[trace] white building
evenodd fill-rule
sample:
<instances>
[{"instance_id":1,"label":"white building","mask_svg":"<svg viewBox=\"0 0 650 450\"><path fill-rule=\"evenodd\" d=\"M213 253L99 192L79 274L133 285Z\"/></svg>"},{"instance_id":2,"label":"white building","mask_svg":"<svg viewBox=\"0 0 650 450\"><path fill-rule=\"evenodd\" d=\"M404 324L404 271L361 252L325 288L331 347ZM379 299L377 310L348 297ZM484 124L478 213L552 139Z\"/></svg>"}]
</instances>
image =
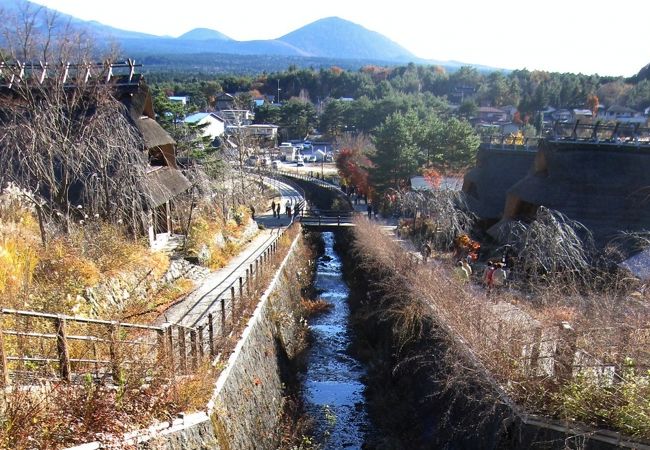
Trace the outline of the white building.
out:
<instances>
[{"instance_id":1,"label":"white building","mask_svg":"<svg viewBox=\"0 0 650 450\"><path fill-rule=\"evenodd\" d=\"M205 125L202 131L202 137L209 137L213 139L224 134L225 130L225 121L220 117L214 113L200 112L202 113L197 113L187 116L184 120L185 124L200 125Z\"/></svg>"},{"instance_id":2,"label":"white building","mask_svg":"<svg viewBox=\"0 0 650 450\"><path fill-rule=\"evenodd\" d=\"M170 96L169 95L168 100L173 103L179 103L183 105L181 106L185 106L189 103L190 97L188 96Z\"/></svg>"},{"instance_id":3,"label":"white building","mask_svg":"<svg viewBox=\"0 0 650 450\"><path fill-rule=\"evenodd\" d=\"M634 123L645 124L646 118L643 114L630 108L618 105L613 105L606 110L602 117L604 120L620 122L625 123Z\"/></svg>"},{"instance_id":4,"label":"white building","mask_svg":"<svg viewBox=\"0 0 650 450\"><path fill-rule=\"evenodd\" d=\"M228 126L236 126L251 125L254 118L254 114L248 110L222 110L217 113L225 121Z\"/></svg>"}]
</instances>

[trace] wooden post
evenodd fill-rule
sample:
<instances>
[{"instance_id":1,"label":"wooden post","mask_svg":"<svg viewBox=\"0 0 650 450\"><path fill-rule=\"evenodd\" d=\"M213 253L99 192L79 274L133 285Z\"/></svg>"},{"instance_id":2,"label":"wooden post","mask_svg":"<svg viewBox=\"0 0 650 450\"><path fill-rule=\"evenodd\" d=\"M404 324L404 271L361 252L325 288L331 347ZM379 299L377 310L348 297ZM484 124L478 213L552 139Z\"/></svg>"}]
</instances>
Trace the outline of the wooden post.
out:
<instances>
[{"instance_id":1,"label":"wooden post","mask_svg":"<svg viewBox=\"0 0 650 450\"><path fill-rule=\"evenodd\" d=\"M185 330L182 326L177 327L178 332L178 336L180 364L180 370L182 374L187 373L187 358L185 338Z\"/></svg>"},{"instance_id":2,"label":"wooden post","mask_svg":"<svg viewBox=\"0 0 650 450\"><path fill-rule=\"evenodd\" d=\"M542 331L541 327L535 327L533 335L533 341L532 346L530 351L530 355L529 374L532 376L536 376L539 363L540 347L541 345Z\"/></svg>"},{"instance_id":3,"label":"wooden post","mask_svg":"<svg viewBox=\"0 0 650 450\"><path fill-rule=\"evenodd\" d=\"M255 276L257 277L259 274L259 256L255 261Z\"/></svg>"},{"instance_id":4,"label":"wooden post","mask_svg":"<svg viewBox=\"0 0 650 450\"><path fill-rule=\"evenodd\" d=\"M97 340L93 338L92 342L92 346L93 358L95 361L95 365L94 363L96 376L98 379L100 376L100 370L98 354L97 347Z\"/></svg>"},{"instance_id":5,"label":"wooden post","mask_svg":"<svg viewBox=\"0 0 650 450\"><path fill-rule=\"evenodd\" d=\"M572 378L573 370L573 365L576 349L576 341L577 337L575 332L568 322L561 322L559 326L558 340L555 354L554 365L554 370L556 379L561 382L567 381Z\"/></svg>"},{"instance_id":6,"label":"wooden post","mask_svg":"<svg viewBox=\"0 0 650 450\"><path fill-rule=\"evenodd\" d=\"M6 355L4 345L4 336L3 332L1 318L0 314L0 387L4 387L10 385L10 380L8 374L8 369Z\"/></svg>"},{"instance_id":7,"label":"wooden post","mask_svg":"<svg viewBox=\"0 0 650 450\"><path fill-rule=\"evenodd\" d=\"M198 369L198 360L197 337L197 332L193 328L190 332L190 348L191 362L192 370L195 371Z\"/></svg>"},{"instance_id":8,"label":"wooden post","mask_svg":"<svg viewBox=\"0 0 650 450\"><path fill-rule=\"evenodd\" d=\"M198 355L200 360L203 360L204 356L204 345L203 332L204 326L199 326L198 329L198 351L199 349Z\"/></svg>"},{"instance_id":9,"label":"wooden post","mask_svg":"<svg viewBox=\"0 0 650 450\"><path fill-rule=\"evenodd\" d=\"M168 357L169 361L170 369L172 376L175 374L174 351L173 333L172 335L173 328L170 324L165 330L167 339L168 351Z\"/></svg>"},{"instance_id":10,"label":"wooden post","mask_svg":"<svg viewBox=\"0 0 650 450\"><path fill-rule=\"evenodd\" d=\"M337 226L340 226L340 220L341 218L339 214L337 217Z\"/></svg>"},{"instance_id":11,"label":"wooden post","mask_svg":"<svg viewBox=\"0 0 650 450\"><path fill-rule=\"evenodd\" d=\"M231 291L231 303L232 317L232 321L234 325L235 317L235 309L236 305L235 300L235 287L233 286L232 285L230 289Z\"/></svg>"},{"instance_id":12,"label":"wooden post","mask_svg":"<svg viewBox=\"0 0 650 450\"><path fill-rule=\"evenodd\" d=\"M223 298L220 300L221 312L221 331L223 336L227 335L226 334L226 318L225 305L225 301Z\"/></svg>"},{"instance_id":13,"label":"wooden post","mask_svg":"<svg viewBox=\"0 0 650 450\"><path fill-rule=\"evenodd\" d=\"M166 352L165 339L164 330L160 329L161 330L156 330L157 352L157 360L158 364L163 364L166 359Z\"/></svg>"},{"instance_id":14,"label":"wooden post","mask_svg":"<svg viewBox=\"0 0 650 450\"><path fill-rule=\"evenodd\" d=\"M252 265L251 263L249 269L247 269L246 274L247 294L250 295L251 291L251 285L250 280L252 276Z\"/></svg>"},{"instance_id":15,"label":"wooden post","mask_svg":"<svg viewBox=\"0 0 650 450\"><path fill-rule=\"evenodd\" d=\"M240 299L243 295L243 280L241 276L239 278L239 293Z\"/></svg>"},{"instance_id":16,"label":"wooden post","mask_svg":"<svg viewBox=\"0 0 650 450\"><path fill-rule=\"evenodd\" d=\"M59 374L62 379L66 381L71 381L71 368L70 364L66 333L66 319L62 317L55 318L57 345L57 352L59 360Z\"/></svg>"},{"instance_id":17,"label":"wooden post","mask_svg":"<svg viewBox=\"0 0 650 450\"><path fill-rule=\"evenodd\" d=\"M119 359L120 359L118 340L119 340L119 323L113 321L109 327L110 332L109 347L109 351L111 363L111 368L113 381L117 384L119 384L121 380L120 365Z\"/></svg>"},{"instance_id":18,"label":"wooden post","mask_svg":"<svg viewBox=\"0 0 650 450\"><path fill-rule=\"evenodd\" d=\"M209 352L211 357L214 357L216 352L215 351L214 335L213 316L211 312L209 315L208 313L208 332L209 348Z\"/></svg>"}]
</instances>

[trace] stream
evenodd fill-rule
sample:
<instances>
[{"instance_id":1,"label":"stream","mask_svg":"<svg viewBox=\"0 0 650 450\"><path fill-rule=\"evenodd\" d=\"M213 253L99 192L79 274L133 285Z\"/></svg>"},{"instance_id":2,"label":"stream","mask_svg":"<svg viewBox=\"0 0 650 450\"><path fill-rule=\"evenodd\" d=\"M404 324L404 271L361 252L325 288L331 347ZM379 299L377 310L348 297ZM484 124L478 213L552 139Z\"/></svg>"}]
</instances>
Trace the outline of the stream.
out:
<instances>
[{"instance_id":1,"label":"stream","mask_svg":"<svg viewBox=\"0 0 650 450\"><path fill-rule=\"evenodd\" d=\"M334 249L335 238L332 232L323 232L324 252L318 259L314 286L322 299L332 304L332 308L311 320L310 327L313 340L307 358L307 366L303 380L305 402L307 411L316 422L317 440L327 449L360 449L372 429L365 407L363 378L366 373L361 363L351 356L348 351L352 338L348 323L350 312L348 305L349 288L343 278L341 259Z\"/></svg>"}]
</instances>

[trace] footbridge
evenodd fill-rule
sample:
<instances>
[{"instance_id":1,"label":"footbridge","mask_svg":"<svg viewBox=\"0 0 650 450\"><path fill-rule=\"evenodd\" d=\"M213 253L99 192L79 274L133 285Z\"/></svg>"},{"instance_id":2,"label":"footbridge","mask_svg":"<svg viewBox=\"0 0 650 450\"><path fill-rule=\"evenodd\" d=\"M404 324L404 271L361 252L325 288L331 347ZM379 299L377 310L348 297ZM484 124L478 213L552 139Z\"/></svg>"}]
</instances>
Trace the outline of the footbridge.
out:
<instances>
[{"instance_id":1,"label":"footbridge","mask_svg":"<svg viewBox=\"0 0 650 450\"><path fill-rule=\"evenodd\" d=\"M331 231L336 229L354 227L354 213L351 211L338 211L311 209L301 214L300 220L303 227L304 228L316 231Z\"/></svg>"},{"instance_id":2,"label":"footbridge","mask_svg":"<svg viewBox=\"0 0 650 450\"><path fill-rule=\"evenodd\" d=\"M278 179L287 184L299 192L302 197L297 205L297 210L294 208L294 220L299 220L304 228L315 231L332 231L338 229L355 227L354 219L355 213L350 204L350 210L346 211L338 210L325 210L317 208L312 202L307 202L305 191L295 182L299 180L333 192L344 201L344 203L349 204L349 200L345 192L343 192L339 186L321 179L310 176L304 173L284 170L274 170L266 169L260 171L270 178Z\"/></svg>"}]
</instances>

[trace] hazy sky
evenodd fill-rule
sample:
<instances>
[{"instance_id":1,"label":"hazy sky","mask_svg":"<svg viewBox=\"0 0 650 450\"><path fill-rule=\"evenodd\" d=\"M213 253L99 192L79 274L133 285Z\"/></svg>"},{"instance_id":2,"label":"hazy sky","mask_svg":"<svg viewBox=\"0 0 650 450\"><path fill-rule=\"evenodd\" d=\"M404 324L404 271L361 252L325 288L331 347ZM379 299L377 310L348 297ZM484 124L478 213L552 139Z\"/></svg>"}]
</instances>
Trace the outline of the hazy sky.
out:
<instances>
[{"instance_id":1,"label":"hazy sky","mask_svg":"<svg viewBox=\"0 0 650 450\"><path fill-rule=\"evenodd\" d=\"M567 72L598 73L602 75L632 75L650 62L650 34L648 30L650 15L650 0L627 0L619 2L594 0L378 0L266 1L256 0L236 1L214 0L167 1L153 0L34 0L39 3L86 20L95 20L115 27L154 34L177 36L193 28L202 27L215 29L237 40L276 38L319 18L338 16L383 34L422 58L459 61L511 69L522 68Z\"/></svg>"}]
</instances>

